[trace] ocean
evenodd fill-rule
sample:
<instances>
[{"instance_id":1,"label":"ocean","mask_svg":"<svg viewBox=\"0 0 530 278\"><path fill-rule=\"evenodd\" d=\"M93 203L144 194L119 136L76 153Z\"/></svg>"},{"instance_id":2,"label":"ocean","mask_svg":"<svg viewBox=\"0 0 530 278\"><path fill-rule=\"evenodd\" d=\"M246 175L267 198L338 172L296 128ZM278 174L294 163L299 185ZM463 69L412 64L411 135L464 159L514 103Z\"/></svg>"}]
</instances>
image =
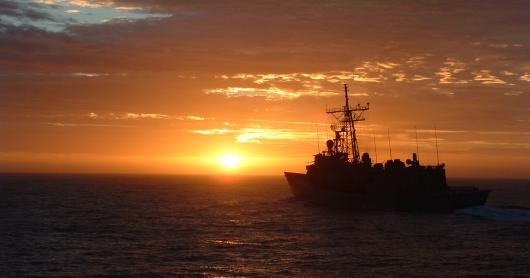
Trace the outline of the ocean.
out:
<instances>
[{"instance_id":1,"label":"ocean","mask_svg":"<svg viewBox=\"0 0 530 278\"><path fill-rule=\"evenodd\" d=\"M450 213L419 213L351 211L321 207L294 200L283 177L240 177L129 175L87 175L1 174L0 179L0 277L247 277L251 276L274 277L406 277L413 276L436 277L467 277L530 276L530 182L519 180L450 180L451 185L473 185L493 190L486 206L466 209Z\"/></svg>"}]
</instances>

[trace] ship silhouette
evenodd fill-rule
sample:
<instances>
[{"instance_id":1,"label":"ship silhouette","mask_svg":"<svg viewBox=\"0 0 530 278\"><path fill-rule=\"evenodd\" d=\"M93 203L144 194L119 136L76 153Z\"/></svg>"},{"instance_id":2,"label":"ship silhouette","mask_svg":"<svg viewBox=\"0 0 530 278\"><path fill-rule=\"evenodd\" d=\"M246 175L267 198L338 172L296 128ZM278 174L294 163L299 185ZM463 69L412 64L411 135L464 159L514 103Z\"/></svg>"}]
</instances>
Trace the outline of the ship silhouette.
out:
<instances>
[{"instance_id":1,"label":"ship silhouette","mask_svg":"<svg viewBox=\"0 0 530 278\"><path fill-rule=\"evenodd\" d=\"M344 84L345 105L335 109L327 109L326 113L334 115L337 123L330 125L335 137L326 142L327 150L314 155L314 162L306 167L307 173L284 172L294 198L320 205L355 209L374 210L426 211L450 211L463 208L483 205L486 201L490 192L473 187L450 187L447 183L444 164L430 165L421 165L416 153L412 153L412 159L408 159L404 162L398 159L373 164L368 153L360 155L356 135L355 122L366 120L363 115L365 111L369 110L369 103L363 105L349 106L348 86Z\"/></svg>"}]
</instances>

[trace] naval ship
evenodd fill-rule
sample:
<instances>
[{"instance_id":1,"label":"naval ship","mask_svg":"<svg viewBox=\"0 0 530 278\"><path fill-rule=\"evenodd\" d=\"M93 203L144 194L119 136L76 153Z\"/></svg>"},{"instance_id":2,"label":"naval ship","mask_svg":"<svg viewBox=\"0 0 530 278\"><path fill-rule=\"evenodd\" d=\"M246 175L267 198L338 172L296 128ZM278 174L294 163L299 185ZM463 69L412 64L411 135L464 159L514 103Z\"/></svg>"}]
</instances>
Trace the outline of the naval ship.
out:
<instances>
[{"instance_id":1,"label":"naval ship","mask_svg":"<svg viewBox=\"0 0 530 278\"><path fill-rule=\"evenodd\" d=\"M486 201L490 192L473 187L450 187L447 183L444 164L430 165L421 165L417 153L413 153L411 158L404 162L399 159L388 160L384 163L372 163L369 153L360 154L356 134L355 123L365 120L363 113L369 109L369 103L363 105L349 106L348 85L344 84L345 105L339 108L326 109L326 113L333 115L336 121L331 127L335 138L326 141L327 150L314 154L314 160L311 164L306 166L306 173L284 172L294 198L320 205L363 210L431 211L443 211L448 212L463 208L483 205Z\"/></svg>"}]
</instances>

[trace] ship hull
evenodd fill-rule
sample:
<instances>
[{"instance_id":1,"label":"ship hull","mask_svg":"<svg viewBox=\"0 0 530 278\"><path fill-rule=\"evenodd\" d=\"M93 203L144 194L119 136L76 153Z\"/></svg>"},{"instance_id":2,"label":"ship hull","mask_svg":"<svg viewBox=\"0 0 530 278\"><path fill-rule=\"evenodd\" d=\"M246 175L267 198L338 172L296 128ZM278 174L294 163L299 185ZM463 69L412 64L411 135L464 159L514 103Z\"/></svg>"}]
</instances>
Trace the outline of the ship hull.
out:
<instances>
[{"instance_id":1,"label":"ship hull","mask_svg":"<svg viewBox=\"0 0 530 278\"><path fill-rule=\"evenodd\" d=\"M343 208L362 210L388 210L411 211L452 211L458 209L469 207L484 205L490 192L489 190L467 189L450 189L445 192L437 194L409 194L387 193L369 193L359 194L348 192L342 192L323 189L317 185L311 184L306 174L298 173L285 172L285 176L287 180L292 193L295 198L312 203L325 206Z\"/></svg>"}]
</instances>

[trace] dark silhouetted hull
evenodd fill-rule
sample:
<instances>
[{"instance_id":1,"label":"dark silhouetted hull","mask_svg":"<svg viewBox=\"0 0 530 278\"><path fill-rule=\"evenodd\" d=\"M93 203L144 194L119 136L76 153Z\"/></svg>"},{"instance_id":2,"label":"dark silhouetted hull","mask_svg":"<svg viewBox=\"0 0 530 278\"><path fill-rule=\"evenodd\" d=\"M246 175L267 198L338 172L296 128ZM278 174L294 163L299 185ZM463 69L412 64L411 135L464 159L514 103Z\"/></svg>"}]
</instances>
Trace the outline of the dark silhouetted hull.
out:
<instances>
[{"instance_id":1,"label":"dark silhouetted hull","mask_svg":"<svg viewBox=\"0 0 530 278\"><path fill-rule=\"evenodd\" d=\"M286 172L284 172L292 193L298 199L320 205L334 207L367 210L394 210L417 211L450 211L463 208L483 205L486 201L490 191L470 188L464 189L450 189L444 192L437 194L411 194L389 193L371 193L357 194L349 192L342 192L322 189L324 188L311 184L306 174Z\"/></svg>"}]
</instances>

